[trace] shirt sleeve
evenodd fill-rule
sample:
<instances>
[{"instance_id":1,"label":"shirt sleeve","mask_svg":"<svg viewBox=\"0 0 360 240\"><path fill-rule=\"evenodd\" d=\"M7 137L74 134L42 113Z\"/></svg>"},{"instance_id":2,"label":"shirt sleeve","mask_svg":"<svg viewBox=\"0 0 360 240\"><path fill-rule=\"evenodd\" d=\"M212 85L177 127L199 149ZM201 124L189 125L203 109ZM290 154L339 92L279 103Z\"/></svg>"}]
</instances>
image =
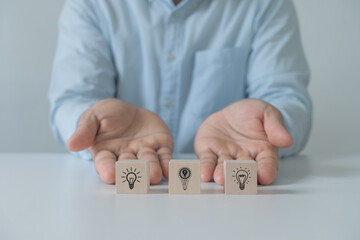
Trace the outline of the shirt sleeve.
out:
<instances>
[{"instance_id":1,"label":"shirt sleeve","mask_svg":"<svg viewBox=\"0 0 360 240\"><path fill-rule=\"evenodd\" d=\"M262 4L259 8L253 24L254 37L250 56L248 60L247 87L247 97L252 98L261 99L275 106L282 114L284 118L286 127L294 141L293 145L288 148L279 150L279 156L283 157L295 154L303 149L308 139L311 127L312 115L312 102L307 90L310 76L310 72L303 52L296 13L293 3L288 0L279 0L277 1L260 1Z\"/></svg>"},{"instance_id":2,"label":"shirt sleeve","mask_svg":"<svg viewBox=\"0 0 360 240\"><path fill-rule=\"evenodd\" d=\"M95 8L90 1L68 0L65 4L59 20L59 34L58 41L53 68L52 79L49 94L49 98L51 107L50 112L50 121L53 132L57 139L64 145L75 131L80 116L93 104L103 99L115 97L116 93L116 73L109 44L104 37L105 35L100 26L101 22L100 16L96 13ZM78 153L79 157L90 159L91 157L88 151L86 150Z\"/></svg>"}]
</instances>

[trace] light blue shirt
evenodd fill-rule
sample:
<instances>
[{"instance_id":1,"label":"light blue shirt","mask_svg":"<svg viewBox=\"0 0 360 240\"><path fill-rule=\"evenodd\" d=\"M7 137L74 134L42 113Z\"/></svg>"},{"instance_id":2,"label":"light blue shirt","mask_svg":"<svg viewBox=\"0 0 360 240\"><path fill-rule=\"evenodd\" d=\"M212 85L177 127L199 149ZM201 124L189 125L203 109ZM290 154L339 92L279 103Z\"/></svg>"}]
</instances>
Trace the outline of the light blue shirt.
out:
<instances>
[{"instance_id":1,"label":"light blue shirt","mask_svg":"<svg viewBox=\"0 0 360 240\"><path fill-rule=\"evenodd\" d=\"M193 152L193 142L197 129L206 117L236 101L246 98L262 99L278 108L284 116L286 127L294 139L293 147L280 150L280 156L286 156L299 152L307 141L311 126L311 100L308 94L309 71L301 44L297 19L293 4L290 0L184 0L176 6L169 0L68 0L65 4L59 23L59 36L49 97L51 104L51 124L56 137L64 144L74 132L79 118L91 105L104 98L118 98L158 114L165 122L173 135L176 152ZM90 159L89 151L82 151L79 156Z\"/></svg>"}]
</instances>

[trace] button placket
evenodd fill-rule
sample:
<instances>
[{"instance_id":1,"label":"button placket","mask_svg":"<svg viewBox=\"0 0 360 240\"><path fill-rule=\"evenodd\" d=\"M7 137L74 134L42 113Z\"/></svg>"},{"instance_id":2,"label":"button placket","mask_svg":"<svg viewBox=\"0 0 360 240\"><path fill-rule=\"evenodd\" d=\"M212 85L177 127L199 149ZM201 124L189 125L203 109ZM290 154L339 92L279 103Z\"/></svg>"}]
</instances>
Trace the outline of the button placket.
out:
<instances>
[{"instance_id":1,"label":"button placket","mask_svg":"<svg viewBox=\"0 0 360 240\"><path fill-rule=\"evenodd\" d=\"M164 33L165 34L164 43L164 53L165 55L164 64L162 67L163 74L161 94L160 99L161 111L161 115L167 123L170 130L174 133L175 131L178 116L177 115L177 108L176 103L174 106L175 101L177 97L177 84L179 81L180 74L178 72L178 62L176 57L178 32L177 29L177 22L178 16L176 13L172 13L171 15L167 17L167 24L168 24Z\"/></svg>"}]
</instances>

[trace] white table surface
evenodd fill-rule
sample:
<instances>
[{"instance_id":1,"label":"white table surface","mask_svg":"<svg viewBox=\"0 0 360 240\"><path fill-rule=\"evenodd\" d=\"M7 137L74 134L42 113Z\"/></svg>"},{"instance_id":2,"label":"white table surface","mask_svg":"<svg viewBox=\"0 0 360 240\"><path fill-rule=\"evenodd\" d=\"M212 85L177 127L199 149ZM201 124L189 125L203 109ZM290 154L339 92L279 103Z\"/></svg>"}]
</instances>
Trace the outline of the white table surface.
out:
<instances>
[{"instance_id":1,"label":"white table surface","mask_svg":"<svg viewBox=\"0 0 360 240\"><path fill-rule=\"evenodd\" d=\"M167 181L152 187L148 195L115 195L115 186L102 183L96 173L92 162L80 160L66 154L0 154L0 240L25 239L67 239L182 239L320 239L360 239L360 155L348 156L332 156L328 155L298 156L281 161L277 179L272 186L259 186L259 195L223 195L223 188L213 183L202 183L202 195L168 195Z\"/></svg>"}]
</instances>

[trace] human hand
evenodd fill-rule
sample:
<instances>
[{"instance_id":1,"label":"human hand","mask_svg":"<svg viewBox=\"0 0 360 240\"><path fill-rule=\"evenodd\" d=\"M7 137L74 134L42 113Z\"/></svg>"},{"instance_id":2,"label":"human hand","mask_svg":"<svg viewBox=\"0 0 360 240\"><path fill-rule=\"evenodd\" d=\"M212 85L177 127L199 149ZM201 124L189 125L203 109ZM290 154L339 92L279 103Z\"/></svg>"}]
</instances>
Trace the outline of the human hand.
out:
<instances>
[{"instance_id":1,"label":"human hand","mask_svg":"<svg viewBox=\"0 0 360 240\"><path fill-rule=\"evenodd\" d=\"M285 128L281 113L273 106L263 101L255 99L244 99L230 105L222 110L211 115L201 125L196 135L194 145L195 151L201 161L201 177L203 181L210 181L212 177L220 185L224 185L223 161L232 159L243 160L247 160L252 159L257 161L258 169L258 183L265 185L272 183L275 179L278 166L277 156L278 152L278 147L286 148L292 145L292 138Z\"/></svg>"},{"instance_id":2,"label":"human hand","mask_svg":"<svg viewBox=\"0 0 360 240\"><path fill-rule=\"evenodd\" d=\"M171 134L166 125L157 115L149 111L135 106L117 99L105 99L95 104L91 107L81 116L76 130L72 137L68 140L67 145L68 149L72 151L80 151L85 149L89 150L94 160L96 169L103 181L109 184L115 184L115 161L123 159L145 159L150 161L150 184L156 184L160 182L163 175L168 179L168 167L171 157L173 149L173 142Z\"/></svg>"}]
</instances>

